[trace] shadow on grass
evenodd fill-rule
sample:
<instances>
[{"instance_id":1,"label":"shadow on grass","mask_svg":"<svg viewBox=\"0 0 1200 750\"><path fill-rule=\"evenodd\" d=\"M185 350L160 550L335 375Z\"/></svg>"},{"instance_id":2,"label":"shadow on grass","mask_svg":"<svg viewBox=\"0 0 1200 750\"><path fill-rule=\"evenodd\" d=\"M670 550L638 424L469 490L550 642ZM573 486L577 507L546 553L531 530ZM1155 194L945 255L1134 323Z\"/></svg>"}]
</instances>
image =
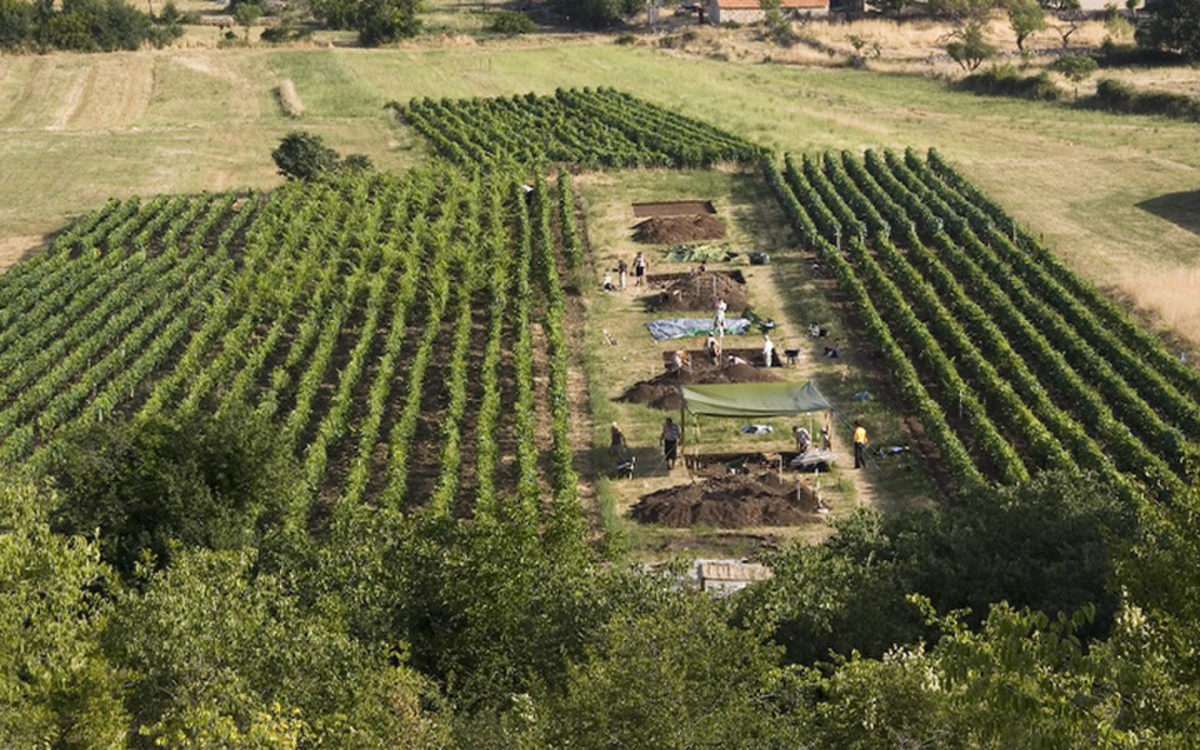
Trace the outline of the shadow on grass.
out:
<instances>
[{"instance_id":1,"label":"shadow on grass","mask_svg":"<svg viewBox=\"0 0 1200 750\"><path fill-rule=\"evenodd\" d=\"M1141 209L1173 223L1186 230L1200 236L1200 190L1165 194L1136 204Z\"/></svg>"},{"instance_id":2,"label":"shadow on grass","mask_svg":"<svg viewBox=\"0 0 1200 750\"><path fill-rule=\"evenodd\" d=\"M626 448L621 459L634 458L635 464L633 476L634 480L652 477L663 477L669 475L661 446L635 446ZM596 475L606 477L613 481L629 481L622 477L618 476L617 467L619 460L608 453L608 447L595 447L589 450L591 464L595 469Z\"/></svg>"}]
</instances>

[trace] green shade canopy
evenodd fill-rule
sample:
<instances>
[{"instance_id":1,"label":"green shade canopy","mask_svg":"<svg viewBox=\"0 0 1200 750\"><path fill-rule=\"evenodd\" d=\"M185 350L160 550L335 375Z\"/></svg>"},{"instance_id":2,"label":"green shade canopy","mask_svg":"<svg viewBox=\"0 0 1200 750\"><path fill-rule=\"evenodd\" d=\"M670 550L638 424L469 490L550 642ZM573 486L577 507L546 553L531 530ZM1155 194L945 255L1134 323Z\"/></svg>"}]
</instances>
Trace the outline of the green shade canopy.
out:
<instances>
[{"instance_id":1,"label":"green shade canopy","mask_svg":"<svg viewBox=\"0 0 1200 750\"><path fill-rule=\"evenodd\" d=\"M687 412L696 415L705 415L735 417L771 417L818 411L832 410L833 406L812 383L808 382L802 385L790 383L758 383L691 385L681 387Z\"/></svg>"}]
</instances>

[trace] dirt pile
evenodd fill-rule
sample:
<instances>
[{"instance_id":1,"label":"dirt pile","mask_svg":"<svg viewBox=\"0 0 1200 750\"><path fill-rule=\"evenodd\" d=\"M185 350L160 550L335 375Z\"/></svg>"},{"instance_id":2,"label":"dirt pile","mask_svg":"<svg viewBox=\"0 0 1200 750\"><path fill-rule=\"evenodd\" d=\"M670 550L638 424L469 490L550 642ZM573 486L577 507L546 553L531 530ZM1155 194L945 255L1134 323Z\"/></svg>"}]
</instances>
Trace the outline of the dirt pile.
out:
<instances>
[{"instance_id":1,"label":"dirt pile","mask_svg":"<svg viewBox=\"0 0 1200 750\"><path fill-rule=\"evenodd\" d=\"M683 405L679 386L685 384L772 382L778 380L766 369L740 364L719 367L709 362L705 354L695 351L692 355L692 366L691 371L665 372L651 379L635 383L617 400L625 402L645 404L655 408L671 411L678 411Z\"/></svg>"},{"instance_id":2,"label":"dirt pile","mask_svg":"<svg viewBox=\"0 0 1200 750\"><path fill-rule=\"evenodd\" d=\"M731 311L742 310L747 306L746 285L725 273L714 271L705 271L687 275L673 281L663 288L657 301L654 306L656 310L696 310L713 311L717 297L722 297L727 304L730 318L735 314Z\"/></svg>"},{"instance_id":3,"label":"dirt pile","mask_svg":"<svg viewBox=\"0 0 1200 750\"><path fill-rule=\"evenodd\" d=\"M795 479L788 475L781 478L775 473L763 473L754 476L731 475L664 489L645 495L631 510L632 517L643 523L653 523L676 528L685 528L700 524L724 528L794 525L813 521L816 517L817 504L815 493L805 485L798 499Z\"/></svg>"},{"instance_id":4,"label":"dirt pile","mask_svg":"<svg viewBox=\"0 0 1200 750\"><path fill-rule=\"evenodd\" d=\"M640 242L650 244L663 244L718 239L725 237L726 229L724 222L718 218L706 214L683 216L657 216L646 219L635 225L634 238Z\"/></svg>"}]
</instances>

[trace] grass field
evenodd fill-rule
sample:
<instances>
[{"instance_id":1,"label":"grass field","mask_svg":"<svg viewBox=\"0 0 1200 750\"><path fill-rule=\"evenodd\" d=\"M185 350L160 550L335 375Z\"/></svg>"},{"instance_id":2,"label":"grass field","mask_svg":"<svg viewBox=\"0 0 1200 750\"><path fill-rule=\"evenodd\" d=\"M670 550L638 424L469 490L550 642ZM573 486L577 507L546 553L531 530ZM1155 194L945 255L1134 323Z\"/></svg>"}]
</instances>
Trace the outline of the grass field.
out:
<instances>
[{"instance_id":1,"label":"grass field","mask_svg":"<svg viewBox=\"0 0 1200 750\"><path fill-rule=\"evenodd\" d=\"M939 82L877 73L687 59L603 41L541 39L449 46L422 42L392 50L264 48L10 57L0 69L0 156L6 171L0 190L0 240L11 256L107 197L277 184L268 153L283 132L298 126L323 134L339 151L368 153L381 167L402 168L427 157L424 144L382 110L384 102L416 96L470 96L553 90L556 86L612 85L776 148L854 148L882 145L935 146L1058 250L1071 265L1102 284L1128 284L1142 306L1157 307L1194 339L1200 339L1200 320L1176 308L1178 295L1160 294L1155 279L1175 280L1200 257L1200 245L1192 224L1138 207L1162 196L1193 190L1200 179L1200 144L1193 125L1149 118L1119 117L1027 102L983 98L948 92ZM285 117L270 92L285 77L294 81L307 114L297 122Z\"/></svg>"}]
</instances>

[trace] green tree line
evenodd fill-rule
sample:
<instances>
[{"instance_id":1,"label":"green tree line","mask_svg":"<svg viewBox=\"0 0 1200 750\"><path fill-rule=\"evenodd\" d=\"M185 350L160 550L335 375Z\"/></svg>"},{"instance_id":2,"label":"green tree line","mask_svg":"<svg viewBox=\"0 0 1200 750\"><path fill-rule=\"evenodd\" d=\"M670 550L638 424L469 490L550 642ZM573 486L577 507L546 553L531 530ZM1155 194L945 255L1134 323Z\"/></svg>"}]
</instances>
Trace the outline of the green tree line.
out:
<instances>
[{"instance_id":1,"label":"green tree line","mask_svg":"<svg viewBox=\"0 0 1200 750\"><path fill-rule=\"evenodd\" d=\"M1192 652L1200 636L1200 609L1194 595L1200 563L1196 492L1165 505L1128 497L1097 477L1048 472L1015 487L982 487L927 510L883 516L865 510L837 524L837 534L821 545L790 544L771 556L775 578L723 599L677 586L679 569L651 573L618 563L597 564L588 548L497 514L466 524L445 515L341 503L316 533L294 518L301 468L277 432L250 413L215 416L161 417L89 426L61 445L44 480L3 482L0 492L0 740L5 746L454 747L1176 747L1197 736L1200 677Z\"/></svg>"},{"instance_id":2,"label":"green tree line","mask_svg":"<svg viewBox=\"0 0 1200 750\"><path fill-rule=\"evenodd\" d=\"M40 50L59 49L91 52L123 50L135 50L148 43L161 47L180 37L183 29L175 22L177 14L172 11L157 18L139 10L123 0L63 0L57 9L53 0L0 0L0 49L18 49L27 48Z\"/></svg>"}]
</instances>

